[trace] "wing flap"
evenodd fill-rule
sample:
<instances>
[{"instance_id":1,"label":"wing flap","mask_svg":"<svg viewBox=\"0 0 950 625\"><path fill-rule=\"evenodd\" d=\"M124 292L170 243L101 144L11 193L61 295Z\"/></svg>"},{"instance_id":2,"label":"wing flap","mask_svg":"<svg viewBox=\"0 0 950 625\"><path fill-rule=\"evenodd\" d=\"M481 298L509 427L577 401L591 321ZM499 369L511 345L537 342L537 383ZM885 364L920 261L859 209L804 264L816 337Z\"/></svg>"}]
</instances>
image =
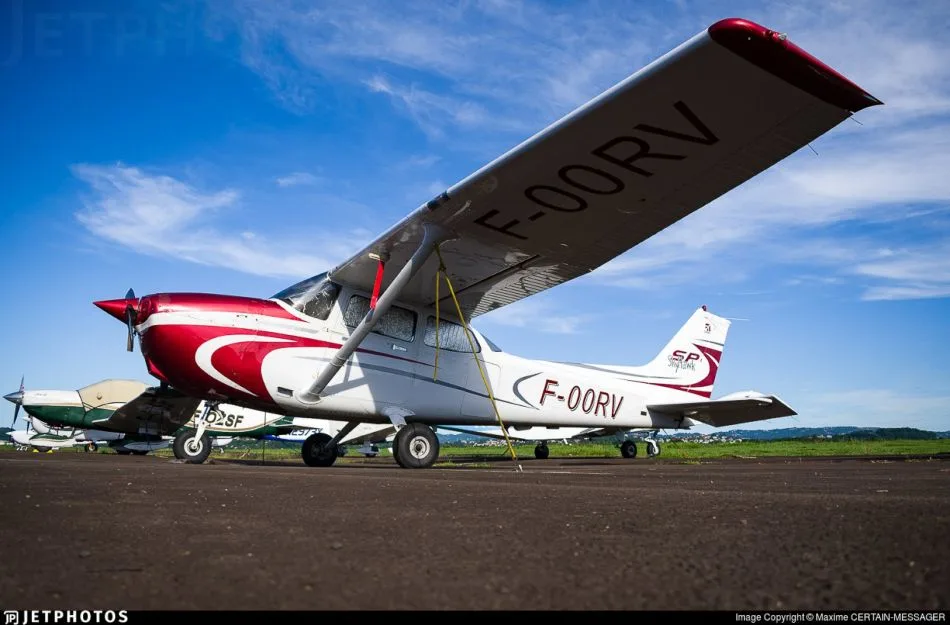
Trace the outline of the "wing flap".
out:
<instances>
[{"instance_id":1,"label":"wing flap","mask_svg":"<svg viewBox=\"0 0 950 625\"><path fill-rule=\"evenodd\" d=\"M675 404L656 404L647 406L649 411L677 418L688 419L716 427L721 427L796 415L797 413L776 396L756 393L748 393L740 397Z\"/></svg>"},{"instance_id":2,"label":"wing flap","mask_svg":"<svg viewBox=\"0 0 950 625\"><path fill-rule=\"evenodd\" d=\"M391 266L401 267L420 243L426 222L440 225L455 237L440 248L466 316L474 317L588 273L775 164L846 119L853 111L881 103L768 29L732 19L713 26L464 179L395 225L361 252L330 271L331 279L370 291L377 266L370 253L389 255ZM399 299L421 305L432 305L438 260L433 256L409 283ZM396 272L387 270L386 285Z\"/></svg>"}]
</instances>

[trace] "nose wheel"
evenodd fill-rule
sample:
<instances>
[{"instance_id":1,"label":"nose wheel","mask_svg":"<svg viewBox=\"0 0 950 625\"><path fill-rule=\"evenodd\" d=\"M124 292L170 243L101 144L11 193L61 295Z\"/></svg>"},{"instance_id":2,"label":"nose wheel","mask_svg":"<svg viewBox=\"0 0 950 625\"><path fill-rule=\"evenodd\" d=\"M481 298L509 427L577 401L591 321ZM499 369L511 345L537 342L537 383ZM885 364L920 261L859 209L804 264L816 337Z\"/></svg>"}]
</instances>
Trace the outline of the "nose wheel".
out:
<instances>
[{"instance_id":1,"label":"nose wheel","mask_svg":"<svg viewBox=\"0 0 950 625\"><path fill-rule=\"evenodd\" d=\"M535 458L541 460L549 458L549 449L546 443L539 443L534 450Z\"/></svg>"},{"instance_id":2,"label":"nose wheel","mask_svg":"<svg viewBox=\"0 0 950 625\"><path fill-rule=\"evenodd\" d=\"M200 464L204 462L210 454L212 446L210 438L207 433L198 434L196 430L187 430L176 434L173 444L173 451L176 458L192 464Z\"/></svg>"}]
</instances>

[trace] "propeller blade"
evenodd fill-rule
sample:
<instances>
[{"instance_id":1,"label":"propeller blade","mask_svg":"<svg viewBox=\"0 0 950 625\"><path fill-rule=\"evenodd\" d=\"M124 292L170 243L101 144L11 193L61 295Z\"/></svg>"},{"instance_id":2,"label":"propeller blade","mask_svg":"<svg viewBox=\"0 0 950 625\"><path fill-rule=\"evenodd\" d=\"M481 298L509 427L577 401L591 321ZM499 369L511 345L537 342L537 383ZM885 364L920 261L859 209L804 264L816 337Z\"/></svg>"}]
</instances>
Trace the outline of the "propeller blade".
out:
<instances>
[{"instance_id":1,"label":"propeller blade","mask_svg":"<svg viewBox=\"0 0 950 625\"><path fill-rule=\"evenodd\" d=\"M134 331L135 311L131 305L127 305L126 309L127 339L127 351L132 353L134 345ZM134 290L131 287L126 294L126 300L129 301L135 300Z\"/></svg>"},{"instance_id":2,"label":"propeller blade","mask_svg":"<svg viewBox=\"0 0 950 625\"><path fill-rule=\"evenodd\" d=\"M134 313L131 307L126 308L127 335L127 351L131 352L133 351L134 337Z\"/></svg>"},{"instance_id":3,"label":"propeller blade","mask_svg":"<svg viewBox=\"0 0 950 625\"><path fill-rule=\"evenodd\" d=\"M21 382L18 391L4 396L5 399L15 404L14 416L12 425L15 427L25 390L24 381L25 383L25 376L21 376Z\"/></svg>"},{"instance_id":4,"label":"propeller blade","mask_svg":"<svg viewBox=\"0 0 950 625\"><path fill-rule=\"evenodd\" d=\"M130 288L127 292L126 297L122 299L95 301L94 304L111 316L119 320L124 322L127 327L127 351L133 351L133 347L135 331L136 311L139 303L135 297L134 290Z\"/></svg>"}]
</instances>

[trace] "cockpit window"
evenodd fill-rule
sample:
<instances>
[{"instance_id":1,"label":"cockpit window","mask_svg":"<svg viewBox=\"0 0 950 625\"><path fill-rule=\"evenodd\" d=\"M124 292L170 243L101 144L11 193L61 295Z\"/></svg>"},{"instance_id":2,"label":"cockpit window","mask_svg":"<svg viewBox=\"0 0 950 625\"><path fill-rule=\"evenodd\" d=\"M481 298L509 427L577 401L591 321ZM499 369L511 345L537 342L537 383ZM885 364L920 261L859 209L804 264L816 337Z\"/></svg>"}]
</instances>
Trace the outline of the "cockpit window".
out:
<instances>
[{"instance_id":1,"label":"cockpit window","mask_svg":"<svg viewBox=\"0 0 950 625\"><path fill-rule=\"evenodd\" d=\"M272 296L272 299L279 299L305 315L322 320L327 319L336 301L340 291L340 286L329 280L326 273L322 273L293 285Z\"/></svg>"}]
</instances>

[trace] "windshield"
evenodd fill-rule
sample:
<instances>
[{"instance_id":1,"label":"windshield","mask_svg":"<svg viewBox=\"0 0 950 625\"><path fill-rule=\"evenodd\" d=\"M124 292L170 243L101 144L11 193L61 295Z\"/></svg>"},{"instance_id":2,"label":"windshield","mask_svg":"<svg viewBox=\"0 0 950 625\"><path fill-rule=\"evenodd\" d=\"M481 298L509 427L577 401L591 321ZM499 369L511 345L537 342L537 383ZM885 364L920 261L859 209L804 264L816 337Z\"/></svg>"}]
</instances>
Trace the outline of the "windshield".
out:
<instances>
[{"instance_id":1,"label":"windshield","mask_svg":"<svg viewBox=\"0 0 950 625\"><path fill-rule=\"evenodd\" d=\"M340 289L339 285L329 280L326 272L294 284L272 296L272 299L278 299L286 303L303 314L326 321L338 296Z\"/></svg>"}]
</instances>

